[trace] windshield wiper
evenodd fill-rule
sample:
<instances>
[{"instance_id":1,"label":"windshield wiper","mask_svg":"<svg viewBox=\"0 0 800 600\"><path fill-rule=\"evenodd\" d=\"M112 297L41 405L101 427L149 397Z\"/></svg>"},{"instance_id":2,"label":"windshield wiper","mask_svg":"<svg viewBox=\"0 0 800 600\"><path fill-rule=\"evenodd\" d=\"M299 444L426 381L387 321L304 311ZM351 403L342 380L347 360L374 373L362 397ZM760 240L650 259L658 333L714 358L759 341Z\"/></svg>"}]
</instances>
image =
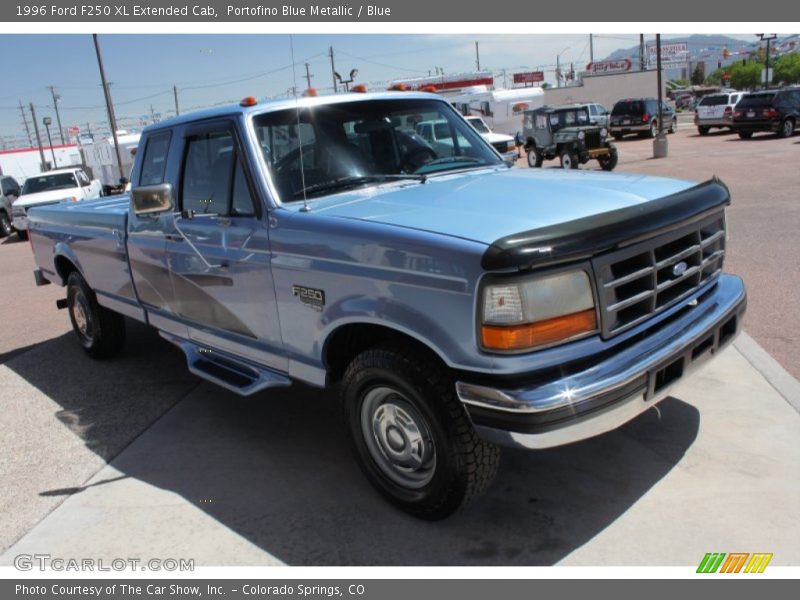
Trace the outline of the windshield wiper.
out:
<instances>
[{"instance_id":1,"label":"windshield wiper","mask_svg":"<svg viewBox=\"0 0 800 600\"><path fill-rule=\"evenodd\" d=\"M373 174L375 175L353 176L345 177L309 186L305 188L305 194L315 193L337 189L368 183L376 183L399 180L416 180L425 183L427 176L423 174ZM294 193L295 197L302 196L304 190Z\"/></svg>"},{"instance_id":2,"label":"windshield wiper","mask_svg":"<svg viewBox=\"0 0 800 600\"><path fill-rule=\"evenodd\" d=\"M422 167L436 166L435 165L451 163L459 163L464 162L471 163L488 164L484 160L472 157L466 156L451 156L447 157L442 157L426 163Z\"/></svg>"}]
</instances>

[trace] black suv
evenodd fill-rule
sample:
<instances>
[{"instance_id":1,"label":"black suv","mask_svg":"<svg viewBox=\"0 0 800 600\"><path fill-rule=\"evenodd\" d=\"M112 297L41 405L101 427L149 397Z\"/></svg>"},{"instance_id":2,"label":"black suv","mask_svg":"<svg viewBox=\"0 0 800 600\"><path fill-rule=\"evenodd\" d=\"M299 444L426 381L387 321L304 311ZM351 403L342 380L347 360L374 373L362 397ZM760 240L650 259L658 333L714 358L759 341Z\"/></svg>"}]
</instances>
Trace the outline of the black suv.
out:
<instances>
[{"instance_id":1,"label":"black suv","mask_svg":"<svg viewBox=\"0 0 800 600\"><path fill-rule=\"evenodd\" d=\"M733 116L732 129L737 132L740 138L749 140L755 132L763 131L774 132L780 137L788 137L793 134L800 118L800 88L775 90L752 93L744 96L736 105Z\"/></svg>"},{"instance_id":2,"label":"black suv","mask_svg":"<svg viewBox=\"0 0 800 600\"><path fill-rule=\"evenodd\" d=\"M609 124L609 129L614 138L619 141L625 134L636 133L643 137L655 138L659 130L658 119L658 100L654 98L636 98L620 100L615 104L611 113ZM672 134L677 130L677 118L673 109L662 101L662 110L665 128Z\"/></svg>"}]
</instances>

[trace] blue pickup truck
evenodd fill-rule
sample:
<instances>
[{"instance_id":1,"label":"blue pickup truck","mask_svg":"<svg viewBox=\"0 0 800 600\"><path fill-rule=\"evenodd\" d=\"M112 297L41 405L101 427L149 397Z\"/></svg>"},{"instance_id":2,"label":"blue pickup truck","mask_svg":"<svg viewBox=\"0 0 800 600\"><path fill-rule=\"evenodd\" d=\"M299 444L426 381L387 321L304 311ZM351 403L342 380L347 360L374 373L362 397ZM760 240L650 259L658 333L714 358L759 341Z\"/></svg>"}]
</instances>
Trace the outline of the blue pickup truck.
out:
<instances>
[{"instance_id":1,"label":"blue pickup truck","mask_svg":"<svg viewBox=\"0 0 800 600\"><path fill-rule=\"evenodd\" d=\"M29 216L37 283L66 286L66 307L80 345L93 358L108 358L123 348L126 317L147 323L184 351L191 372L242 396L301 381L317 387L338 386L345 424L361 467L374 486L400 508L426 519L443 518L487 488L496 473L500 445L534 449L563 445L610 431L657 404L671 386L731 342L740 328L747 298L741 279L721 272L725 255L727 188L715 178L702 184L640 175L512 168L444 99L427 93L348 94L261 102L246 97L239 105L183 115L148 127L142 134L129 195L32 209ZM433 149L415 131L422 121L446 122L450 142Z\"/></svg>"}]
</instances>

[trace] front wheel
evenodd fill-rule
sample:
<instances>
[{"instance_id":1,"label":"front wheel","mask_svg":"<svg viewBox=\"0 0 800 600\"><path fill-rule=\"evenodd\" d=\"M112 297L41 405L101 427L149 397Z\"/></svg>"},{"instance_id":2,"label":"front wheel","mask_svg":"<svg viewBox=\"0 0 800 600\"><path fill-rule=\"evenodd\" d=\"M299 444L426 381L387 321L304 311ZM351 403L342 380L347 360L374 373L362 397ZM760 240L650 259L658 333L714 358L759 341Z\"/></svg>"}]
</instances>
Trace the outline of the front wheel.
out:
<instances>
[{"instance_id":1,"label":"front wheel","mask_svg":"<svg viewBox=\"0 0 800 600\"><path fill-rule=\"evenodd\" d=\"M738 135L741 139L748 139L752 138L753 134L753 132L749 131L740 131L739 130Z\"/></svg>"},{"instance_id":2,"label":"front wheel","mask_svg":"<svg viewBox=\"0 0 800 600\"><path fill-rule=\"evenodd\" d=\"M13 227L10 220L8 216L5 212L0 212L0 237L7 237L13 233Z\"/></svg>"},{"instance_id":3,"label":"front wheel","mask_svg":"<svg viewBox=\"0 0 800 600\"><path fill-rule=\"evenodd\" d=\"M26 230L18 230L17 233L18 238L23 241L28 240L28 231Z\"/></svg>"},{"instance_id":4,"label":"front wheel","mask_svg":"<svg viewBox=\"0 0 800 600\"><path fill-rule=\"evenodd\" d=\"M618 153L616 149L612 149L609 154L598 157L598 161L602 169L606 171L611 171L617 166L618 162Z\"/></svg>"},{"instance_id":5,"label":"front wheel","mask_svg":"<svg viewBox=\"0 0 800 600\"><path fill-rule=\"evenodd\" d=\"M122 316L103 307L98 304L94 293L81 275L76 270L69 275L67 282L67 306L73 329L84 351L92 357L97 359L113 357L124 347L125 335L125 324Z\"/></svg>"},{"instance_id":6,"label":"front wheel","mask_svg":"<svg viewBox=\"0 0 800 600\"><path fill-rule=\"evenodd\" d=\"M456 396L454 382L444 367L436 366L434 361L424 359L411 348L399 346L370 349L356 356L347 369L342 384L342 405L347 430L360 466L374 487L398 507L420 518L434 520L446 517L488 488L494 478L499 460L499 448L478 438L463 406Z\"/></svg>"},{"instance_id":7,"label":"front wheel","mask_svg":"<svg viewBox=\"0 0 800 600\"><path fill-rule=\"evenodd\" d=\"M560 152L560 157L561 167L564 169L577 169L579 165L579 159L577 155L573 152L567 149L565 149Z\"/></svg>"},{"instance_id":8,"label":"front wheel","mask_svg":"<svg viewBox=\"0 0 800 600\"><path fill-rule=\"evenodd\" d=\"M672 134L676 133L677 129L677 119L673 118L669 129L669 133Z\"/></svg>"},{"instance_id":9,"label":"front wheel","mask_svg":"<svg viewBox=\"0 0 800 600\"><path fill-rule=\"evenodd\" d=\"M542 166L544 159L541 153L535 146L531 146L527 152L527 160L529 167L538 168Z\"/></svg>"},{"instance_id":10,"label":"front wheel","mask_svg":"<svg viewBox=\"0 0 800 600\"><path fill-rule=\"evenodd\" d=\"M708 135L710 128L707 126L698 126L698 133L702 136Z\"/></svg>"}]
</instances>

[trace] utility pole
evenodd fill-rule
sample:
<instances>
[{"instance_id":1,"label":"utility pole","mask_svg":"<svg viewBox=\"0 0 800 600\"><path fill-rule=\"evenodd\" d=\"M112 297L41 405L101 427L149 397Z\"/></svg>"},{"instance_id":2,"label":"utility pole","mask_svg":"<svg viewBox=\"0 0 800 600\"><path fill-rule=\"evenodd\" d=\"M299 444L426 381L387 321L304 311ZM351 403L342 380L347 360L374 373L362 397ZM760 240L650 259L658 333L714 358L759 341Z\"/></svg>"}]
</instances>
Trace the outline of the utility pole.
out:
<instances>
[{"instance_id":1,"label":"utility pole","mask_svg":"<svg viewBox=\"0 0 800 600\"><path fill-rule=\"evenodd\" d=\"M667 157L668 151L668 142L664 127L663 118L663 100L662 77L661 44L661 38L660 34L656 34L656 56L658 97L658 132L653 144L653 158L662 158Z\"/></svg>"},{"instance_id":2,"label":"utility pole","mask_svg":"<svg viewBox=\"0 0 800 600\"><path fill-rule=\"evenodd\" d=\"M480 66L479 45L479 41L476 41L475 43L476 59L476 63L477 69L479 72L481 68Z\"/></svg>"},{"instance_id":3,"label":"utility pole","mask_svg":"<svg viewBox=\"0 0 800 600\"><path fill-rule=\"evenodd\" d=\"M639 51L639 70L641 71L645 70L645 51L644 34L640 34Z\"/></svg>"},{"instance_id":4,"label":"utility pole","mask_svg":"<svg viewBox=\"0 0 800 600\"><path fill-rule=\"evenodd\" d=\"M756 34L760 37L761 41L767 41L766 50L766 54L764 82L764 89L767 89L769 87L770 63L770 41L777 38L777 34L766 35L762 33L760 34Z\"/></svg>"},{"instance_id":5,"label":"utility pole","mask_svg":"<svg viewBox=\"0 0 800 600\"><path fill-rule=\"evenodd\" d=\"M178 95L178 91L177 86L173 86L174 97L175 107L176 116L180 115L179 106Z\"/></svg>"},{"instance_id":6,"label":"utility pole","mask_svg":"<svg viewBox=\"0 0 800 600\"><path fill-rule=\"evenodd\" d=\"M87 120L87 132L90 136L92 134L91 127L90 123Z\"/></svg>"},{"instance_id":7,"label":"utility pole","mask_svg":"<svg viewBox=\"0 0 800 600\"><path fill-rule=\"evenodd\" d=\"M507 88L507 85L506 68L502 69L503 81L503 85L504 89Z\"/></svg>"},{"instance_id":8,"label":"utility pole","mask_svg":"<svg viewBox=\"0 0 800 600\"><path fill-rule=\"evenodd\" d=\"M589 47L590 59L590 63L594 63L593 52L593 34L589 33Z\"/></svg>"},{"instance_id":9,"label":"utility pole","mask_svg":"<svg viewBox=\"0 0 800 600\"><path fill-rule=\"evenodd\" d=\"M30 110L38 147L40 156L41 164L41 170L44 171L46 170L45 165L46 163L40 135L38 125L36 118L35 109L33 103L30 103Z\"/></svg>"},{"instance_id":10,"label":"utility pole","mask_svg":"<svg viewBox=\"0 0 800 600\"><path fill-rule=\"evenodd\" d=\"M155 118L155 114L154 109L152 103L150 106L151 123L155 124L154 123L156 122Z\"/></svg>"},{"instance_id":11,"label":"utility pole","mask_svg":"<svg viewBox=\"0 0 800 600\"><path fill-rule=\"evenodd\" d=\"M560 59L560 55L561 54L557 55L556 71L557 87L561 87L561 78Z\"/></svg>"},{"instance_id":12,"label":"utility pole","mask_svg":"<svg viewBox=\"0 0 800 600\"><path fill-rule=\"evenodd\" d=\"M333 88L334 94L338 92L336 80L336 76L334 60L334 51L332 46L330 46L329 51L330 60L331 64L331 71L333 84Z\"/></svg>"},{"instance_id":13,"label":"utility pole","mask_svg":"<svg viewBox=\"0 0 800 600\"><path fill-rule=\"evenodd\" d=\"M314 76L310 74L309 65L306 61L305 66L306 74L305 76L307 80L307 89L311 89L311 79Z\"/></svg>"},{"instance_id":14,"label":"utility pole","mask_svg":"<svg viewBox=\"0 0 800 600\"><path fill-rule=\"evenodd\" d=\"M56 115L57 122L59 134L59 138L63 146L64 144L63 129L61 124L60 115L58 107L58 102L60 99L60 95L56 94L55 87L51 85L52 86L48 86L51 92L53 100L54 108Z\"/></svg>"},{"instance_id":15,"label":"utility pole","mask_svg":"<svg viewBox=\"0 0 800 600\"><path fill-rule=\"evenodd\" d=\"M19 99L19 107L22 119L25 129L28 141L29 148L33 146L33 142L31 136L29 127L23 104Z\"/></svg>"},{"instance_id":16,"label":"utility pole","mask_svg":"<svg viewBox=\"0 0 800 600\"><path fill-rule=\"evenodd\" d=\"M114 113L113 105L108 82L107 82L105 73L97 34L93 34L93 39L96 51L97 58L107 109L109 119L109 123L114 143L118 169L120 179L127 176L123 170L122 162L117 135L116 119Z\"/></svg>"}]
</instances>

